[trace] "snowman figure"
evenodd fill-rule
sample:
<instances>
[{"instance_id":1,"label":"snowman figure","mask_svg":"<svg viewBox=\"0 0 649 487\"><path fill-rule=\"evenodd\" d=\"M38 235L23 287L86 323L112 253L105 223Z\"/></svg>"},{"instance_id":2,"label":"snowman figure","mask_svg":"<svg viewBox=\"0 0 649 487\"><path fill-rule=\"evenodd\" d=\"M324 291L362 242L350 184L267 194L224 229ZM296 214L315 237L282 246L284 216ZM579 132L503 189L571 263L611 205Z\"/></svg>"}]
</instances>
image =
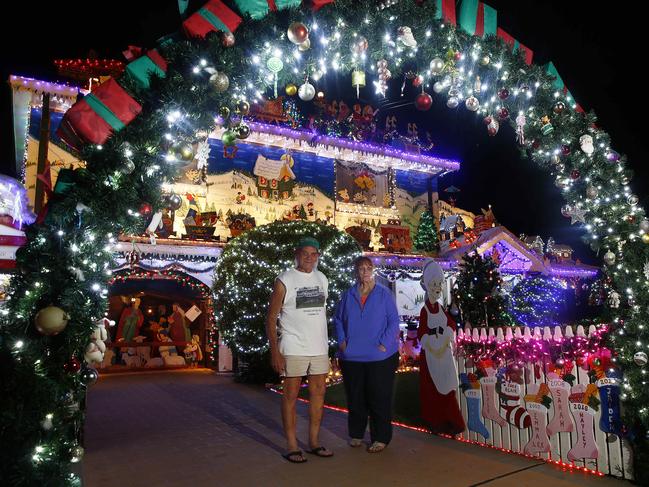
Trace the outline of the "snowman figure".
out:
<instances>
[{"instance_id":1,"label":"snowman figure","mask_svg":"<svg viewBox=\"0 0 649 487\"><path fill-rule=\"evenodd\" d=\"M421 284L426 294L425 304L421 311L418 334L421 345L420 364L420 394L421 416L431 427L434 432L455 435L465 431L465 424L456 397L456 391L459 385L458 374L453 352L456 324L439 302L441 298L444 275L442 268L432 259L428 259L424 266Z\"/></svg>"}]
</instances>

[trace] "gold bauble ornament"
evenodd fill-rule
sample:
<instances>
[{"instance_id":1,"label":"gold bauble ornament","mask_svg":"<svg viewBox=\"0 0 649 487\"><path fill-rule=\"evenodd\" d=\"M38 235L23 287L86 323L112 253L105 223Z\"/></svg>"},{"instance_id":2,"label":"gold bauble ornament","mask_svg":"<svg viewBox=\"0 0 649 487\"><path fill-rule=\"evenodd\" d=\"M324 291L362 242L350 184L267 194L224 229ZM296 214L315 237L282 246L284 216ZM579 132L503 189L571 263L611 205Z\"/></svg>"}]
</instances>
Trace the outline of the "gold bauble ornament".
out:
<instances>
[{"instance_id":1,"label":"gold bauble ornament","mask_svg":"<svg viewBox=\"0 0 649 487\"><path fill-rule=\"evenodd\" d=\"M57 335L66 328L69 318L68 314L63 310L55 306L48 306L48 307L41 309L37 314L35 318L35 326L39 333L49 336Z\"/></svg>"},{"instance_id":2,"label":"gold bauble ornament","mask_svg":"<svg viewBox=\"0 0 649 487\"><path fill-rule=\"evenodd\" d=\"M250 110L250 105L247 101L243 100L239 100L236 104L236 112L241 115L244 116L248 114Z\"/></svg>"},{"instance_id":3,"label":"gold bauble ornament","mask_svg":"<svg viewBox=\"0 0 649 487\"><path fill-rule=\"evenodd\" d=\"M286 86L285 91L288 96L294 96L297 94L298 90L297 86L294 84L291 83Z\"/></svg>"}]
</instances>

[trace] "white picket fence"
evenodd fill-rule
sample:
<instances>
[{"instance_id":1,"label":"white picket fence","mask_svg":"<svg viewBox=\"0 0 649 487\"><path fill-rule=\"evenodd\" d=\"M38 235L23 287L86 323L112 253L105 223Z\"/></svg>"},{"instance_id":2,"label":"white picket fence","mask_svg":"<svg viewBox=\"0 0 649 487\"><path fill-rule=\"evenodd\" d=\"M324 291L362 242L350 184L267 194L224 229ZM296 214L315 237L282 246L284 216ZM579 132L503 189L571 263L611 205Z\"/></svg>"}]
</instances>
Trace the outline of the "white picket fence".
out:
<instances>
[{"instance_id":1,"label":"white picket fence","mask_svg":"<svg viewBox=\"0 0 649 487\"><path fill-rule=\"evenodd\" d=\"M628 441L613 435L608 435L609 443L606 434L599 429L599 422L602 412L601 406L595 415L595 437L599 452L597 460L588 459L572 462L567 458L567 453L577 439L574 431L570 433L566 432L556 433L550 437L551 453L538 456L546 460L558 461L626 479L633 479L632 455ZM500 341L511 340L515 337L533 337L545 340L550 340L573 336L588 336L596 331L593 325L587 331L581 326L574 328L567 326L561 327L539 329L519 328L485 328L462 331L458 330L458 338L469 338L473 341L485 341L489 339ZM461 436L463 439L513 451L523 453L524 447L530 439L530 430L526 428L519 429L508 423L502 426L489 419L481 418L489 432L489 438L485 439L480 434L466 430ZM576 377L575 384L586 384L590 382L586 370L575 365L571 373ZM542 366L540 379L536 379L533 363L529 363L527 376L534 384L548 383ZM458 388L457 396L465 422L468 424L468 411L466 398ZM457 358L459 373L477 373L476 368L466 368L464 356ZM527 379L522 387L522 397L529 393ZM552 419L555 408L551 406L548 413L548 424Z\"/></svg>"}]
</instances>

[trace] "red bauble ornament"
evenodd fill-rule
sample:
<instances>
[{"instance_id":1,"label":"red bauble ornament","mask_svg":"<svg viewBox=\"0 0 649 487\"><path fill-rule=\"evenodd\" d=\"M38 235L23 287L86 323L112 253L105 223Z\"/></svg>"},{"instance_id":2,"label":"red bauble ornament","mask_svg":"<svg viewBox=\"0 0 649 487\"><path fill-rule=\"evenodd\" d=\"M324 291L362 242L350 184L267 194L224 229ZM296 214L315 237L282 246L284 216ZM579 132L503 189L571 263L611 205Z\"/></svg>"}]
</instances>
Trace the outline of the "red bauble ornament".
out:
<instances>
[{"instance_id":1,"label":"red bauble ornament","mask_svg":"<svg viewBox=\"0 0 649 487\"><path fill-rule=\"evenodd\" d=\"M308 38L309 32L307 26L300 22L294 22L290 24L287 32L287 36L292 43L298 45L304 43Z\"/></svg>"},{"instance_id":2,"label":"red bauble ornament","mask_svg":"<svg viewBox=\"0 0 649 487\"><path fill-rule=\"evenodd\" d=\"M72 374L79 372L81 368L81 364L79 360L75 357L72 357L70 360L63 365L65 372Z\"/></svg>"},{"instance_id":3,"label":"red bauble ornament","mask_svg":"<svg viewBox=\"0 0 649 487\"><path fill-rule=\"evenodd\" d=\"M498 95L500 99L504 100L508 98L510 93L509 94L509 90L505 88L501 88L498 92Z\"/></svg>"},{"instance_id":4,"label":"red bauble ornament","mask_svg":"<svg viewBox=\"0 0 649 487\"><path fill-rule=\"evenodd\" d=\"M422 85L423 83L423 77L420 75L418 75L413 78L412 83L414 87L418 87Z\"/></svg>"},{"instance_id":5,"label":"red bauble ornament","mask_svg":"<svg viewBox=\"0 0 649 487\"><path fill-rule=\"evenodd\" d=\"M235 38L233 34L230 32L223 32L221 35L221 42L224 47L230 47L234 46L235 42Z\"/></svg>"},{"instance_id":6,"label":"red bauble ornament","mask_svg":"<svg viewBox=\"0 0 649 487\"><path fill-rule=\"evenodd\" d=\"M571 171L571 179L576 180L580 178L580 171L576 169L575 169Z\"/></svg>"},{"instance_id":7,"label":"red bauble ornament","mask_svg":"<svg viewBox=\"0 0 649 487\"><path fill-rule=\"evenodd\" d=\"M454 57L456 61L462 60L461 59L462 56L461 52L457 51L456 50Z\"/></svg>"},{"instance_id":8,"label":"red bauble ornament","mask_svg":"<svg viewBox=\"0 0 649 487\"><path fill-rule=\"evenodd\" d=\"M415 106L418 110L422 111L426 111L430 109L432 105L433 101L431 96L427 93L423 92L418 95L415 100Z\"/></svg>"},{"instance_id":9,"label":"red bauble ornament","mask_svg":"<svg viewBox=\"0 0 649 487\"><path fill-rule=\"evenodd\" d=\"M571 153L571 150L569 146L567 145L563 145L562 148L562 155L567 156Z\"/></svg>"},{"instance_id":10,"label":"red bauble ornament","mask_svg":"<svg viewBox=\"0 0 649 487\"><path fill-rule=\"evenodd\" d=\"M509 112L507 108L503 107L504 108L499 109L498 114L500 119L503 120L507 119L509 116Z\"/></svg>"},{"instance_id":11,"label":"red bauble ornament","mask_svg":"<svg viewBox=\"0 0 649 487\"><path fill-rule=\"evenodd\" d=\"M541 144L539 140L534 140L532 143L532 148L536 150L539 149L539 148Z\"/></svg>"},{"instance_id":12,"label":"red bauble ornament","mask_svg":"<svg viewBox=\"0 0 649 487\"><path fill-rule=\"evenodd\" d=\"M483 119L483 123L486 125L489 125L492 121L492 117L490 116L488 116Z\"/></svg>"},{"instance_id":13,"label":"red bauble ornament","mask_svg":"<svg viewBox=\"0 0 649 487\"><path fill-rule=\"evenodd\" d=\"M151 214L152 210L152 206L148 203L143 203L140 207L139 212L142 215L146 215L144 216Z\"/></svg>"}]
</instances>

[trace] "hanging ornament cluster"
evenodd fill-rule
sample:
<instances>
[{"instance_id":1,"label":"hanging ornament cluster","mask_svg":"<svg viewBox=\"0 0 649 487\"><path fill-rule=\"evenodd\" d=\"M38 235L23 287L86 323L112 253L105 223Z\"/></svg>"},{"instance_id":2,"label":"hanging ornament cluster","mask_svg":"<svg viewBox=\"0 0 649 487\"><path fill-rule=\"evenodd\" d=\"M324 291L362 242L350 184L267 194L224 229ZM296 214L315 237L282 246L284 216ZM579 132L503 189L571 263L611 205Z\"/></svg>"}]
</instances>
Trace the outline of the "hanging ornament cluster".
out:
<instances>
[{"instance_id":1,"label":"hanging ornament cluster","mask_svg":"<svg viewBox=\"0 0 649 487\"><path fill-rule=\"evenodd\" d=\"M385 96L388 87L387 82L391 79L392 75L388 68L388 63L386 59L382 59L377 62L378 81L376 85L377 87L377 92L384 96Z\"/></svg>"}]
</instances>

